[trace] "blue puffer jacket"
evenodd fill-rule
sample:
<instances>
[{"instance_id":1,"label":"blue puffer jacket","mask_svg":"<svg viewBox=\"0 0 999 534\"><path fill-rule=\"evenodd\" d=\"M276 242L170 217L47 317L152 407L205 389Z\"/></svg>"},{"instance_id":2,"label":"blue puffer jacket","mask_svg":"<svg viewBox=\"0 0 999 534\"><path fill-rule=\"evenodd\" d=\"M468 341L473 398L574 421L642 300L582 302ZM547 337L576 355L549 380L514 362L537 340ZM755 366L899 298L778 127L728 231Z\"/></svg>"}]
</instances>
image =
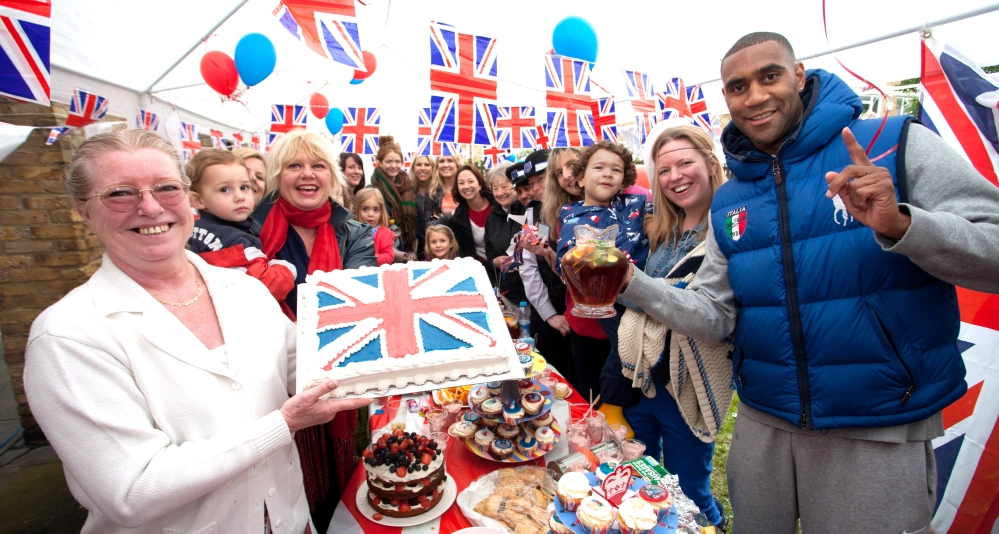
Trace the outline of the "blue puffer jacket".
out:
<instances>
[{"instance_id":1,"label":"blue puffer jacket","mask_svg":"<svg viewBox=\"0 0 999 534\"><path fill-rule=\"evenodd\" d=\"M819 69L807 73L803 119L773 157L755 149L750 140L731 123L722 135L728 164L738 179L727 182L714 197L711 216L715 238L729 262L729 279L739 306L732 363L741 402L801 427L811 429L891 426L922 420L959 398L966 390L964 366L956 342L960 324L955 288L920 269L903 255L884 252L873 238L873 232L852 218L837 200L826 198L826 171L840 171L851 162L839 132L848 125L865 148L881 124L880 120L858 121L861 99L837 77ZM908 120L895 117L887 122L869 156L879 165L888 169L904 199L904 164L901 160Z\"/></svg>"}]
</instances>

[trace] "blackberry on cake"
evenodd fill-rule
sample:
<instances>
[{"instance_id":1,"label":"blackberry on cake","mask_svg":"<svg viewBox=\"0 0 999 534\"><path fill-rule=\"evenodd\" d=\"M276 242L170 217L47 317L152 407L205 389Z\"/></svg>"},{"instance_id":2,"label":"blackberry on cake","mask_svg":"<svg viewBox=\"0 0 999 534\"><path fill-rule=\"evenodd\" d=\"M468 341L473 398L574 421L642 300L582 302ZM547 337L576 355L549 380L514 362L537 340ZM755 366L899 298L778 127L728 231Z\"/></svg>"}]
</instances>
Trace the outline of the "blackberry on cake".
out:
<instances>
[{"instance_id":1,"label":"blackberry on cake","mask_svg":"<svg viewBox=\"0 0 999 534\"><path fill-rule=\"evenodd\" d=\"M368 502L376 512L391 517L410 517L426 513L440 501L447 477L444 466L444 454L437 443L427 437L395 429L391 434L385 434L362 453L366 475Z\"/></svg>"}]
</instances>

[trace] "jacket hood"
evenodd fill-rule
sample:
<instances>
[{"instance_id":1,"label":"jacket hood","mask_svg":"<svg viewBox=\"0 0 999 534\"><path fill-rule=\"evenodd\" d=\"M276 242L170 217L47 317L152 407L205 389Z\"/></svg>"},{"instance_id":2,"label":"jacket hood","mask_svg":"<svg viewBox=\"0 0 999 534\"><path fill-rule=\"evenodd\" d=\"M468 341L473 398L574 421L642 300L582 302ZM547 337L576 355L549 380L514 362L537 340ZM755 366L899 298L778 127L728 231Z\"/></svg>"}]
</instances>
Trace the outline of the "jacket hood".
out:
<instances>
[{"instance_id":1,"label":"jacket hood","mask_svg":"<svg viewBox=\"0 0 999 534\"><path fill-rule=\"evenodd\" d=\"M782 161L791 163L805 159L836 136L853 120L858 118L862 110L862 103L859 96L837 76L821 69L807 70L805 88L801 95L804 109L801 119L779 148L777 154ZM722 133L721 140L728 166L739 180L758 180L768 175L773 157L755 148L751 140L737 128L734 122L730 122Z\"/></svg>"}]
</instances>

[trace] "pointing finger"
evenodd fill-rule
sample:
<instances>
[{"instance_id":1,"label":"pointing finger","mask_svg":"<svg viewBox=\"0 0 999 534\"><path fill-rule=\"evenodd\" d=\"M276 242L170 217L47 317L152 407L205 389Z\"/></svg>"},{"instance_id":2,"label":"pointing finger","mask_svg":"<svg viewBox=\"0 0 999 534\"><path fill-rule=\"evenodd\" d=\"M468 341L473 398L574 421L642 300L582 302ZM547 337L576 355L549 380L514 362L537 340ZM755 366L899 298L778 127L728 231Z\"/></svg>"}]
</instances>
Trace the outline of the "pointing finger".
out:
<instances>
[{"instance_id":1,"label":"pointing finger","mask_svg":"<svg viewBox=\"0 0 999 534\"><path fill-rule=\"evenodd\" d=\"M852 161L856 165L868 166L872 164L863 148L857 141L854 135L850 129L847 127L842 130L842 136Z\"/></svg>"}]
</instances>

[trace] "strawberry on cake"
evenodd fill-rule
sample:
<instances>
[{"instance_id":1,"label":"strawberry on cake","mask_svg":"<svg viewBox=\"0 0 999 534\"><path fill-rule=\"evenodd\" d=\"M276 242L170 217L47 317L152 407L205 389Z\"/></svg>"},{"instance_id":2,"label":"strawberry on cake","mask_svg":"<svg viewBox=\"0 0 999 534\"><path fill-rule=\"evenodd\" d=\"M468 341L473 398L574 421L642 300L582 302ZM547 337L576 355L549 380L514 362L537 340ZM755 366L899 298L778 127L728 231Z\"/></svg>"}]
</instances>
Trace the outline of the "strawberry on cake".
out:
<instances>
[{"instance_id":1,"label":"strawberry on cake","mask_svg":"<svg viewBox=\"0 0 999 534\"><path fill-rule=\"evenodd\" d=\"M363 453L368 489L368 502L376 512L391 517L410 517L426 513L440 501L446 480L443 451L439 451L438 443L426 437L396 429L392 434L383 435Z\"/></svg>"}]
</instances>

